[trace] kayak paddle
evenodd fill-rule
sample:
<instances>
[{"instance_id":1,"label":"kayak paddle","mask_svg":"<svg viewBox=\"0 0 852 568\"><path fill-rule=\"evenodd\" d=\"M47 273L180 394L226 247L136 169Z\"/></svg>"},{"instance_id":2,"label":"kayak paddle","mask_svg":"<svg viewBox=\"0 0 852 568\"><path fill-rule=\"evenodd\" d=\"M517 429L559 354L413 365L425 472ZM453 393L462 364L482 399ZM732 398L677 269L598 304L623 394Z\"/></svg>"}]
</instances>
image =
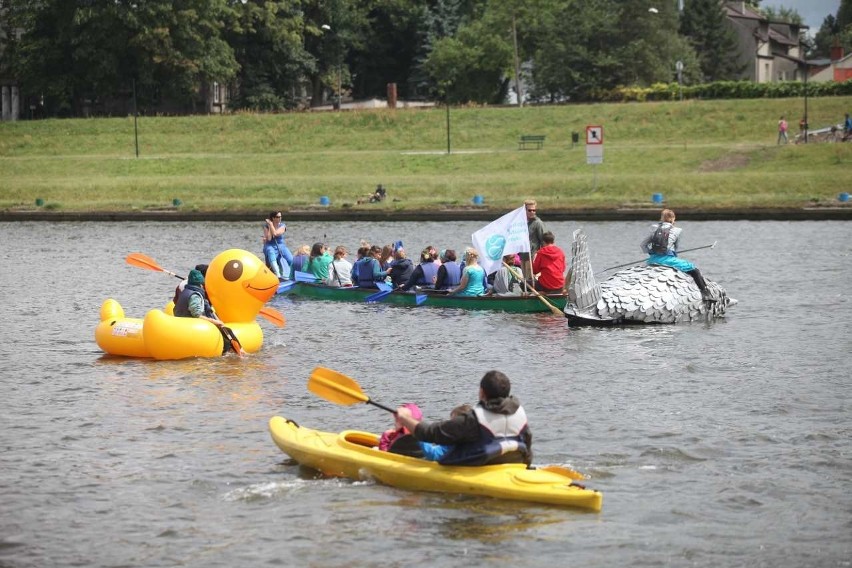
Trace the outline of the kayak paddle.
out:
<instances>
[{"instance_id":1,"label":"kayak paddle","mask_svg":"<svg viewBox=\"0 0 852 568\"><path fill-rule=\"evenodd\" d=\"M298 271L294 271L294 278L296 282L303 282L318 283L317 277L313 274L308 272Z\"/></svg>"},{"instance_id":2,"label":"kayak paddle","mask_svg":"<svg viewBox=\"0 0 852 568\"><path fill-rule=\"evenodd\" d=\"M368 295L364 300L369 303L375 303L381 301L392 293L392 290L384 290Z\"/></svg>"},{"instance_id":3,"label":"kayak paddle","mask_svg":"<svg viewBox=\"0 0 852 568\"><path fill-rule=\"evenodd\" d=\"M125 259L127 263L138 268L166 273L183 281L184 277L160 267L154 259L146 255L139 253L131 253ZM286 321L283 314L271 307L263 306L259 312L260 315L278 327L283 327Z\"/></svg>"},{"instance_id":4,"label":"kayak paddle","mask_svg":"<svg viewBox=\"0 0 852 568\"><path fill-rule=\"evenodd\" d=\"M328 368L316 367L311 373L308 383L308 390L321 398L333 403L347 406L360 403L368 403L395 414L395 410L373 401L362 391L360 385L352 378Z\"/></svg>"}]
</instances>

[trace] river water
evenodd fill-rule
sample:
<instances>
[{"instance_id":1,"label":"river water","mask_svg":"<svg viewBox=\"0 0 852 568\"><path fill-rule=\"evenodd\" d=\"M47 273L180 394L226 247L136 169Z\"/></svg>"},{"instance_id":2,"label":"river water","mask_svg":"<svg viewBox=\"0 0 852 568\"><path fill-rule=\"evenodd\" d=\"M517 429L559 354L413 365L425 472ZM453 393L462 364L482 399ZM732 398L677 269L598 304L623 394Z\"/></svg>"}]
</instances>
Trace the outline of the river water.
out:
<instances>
[{"instance_id":1,"label":"river water","mask_svg":"<svg viewBox=\"0 0 852 568\"><path fill-rule=\"evenodd\" d=\"M126 254L141 251L178 274L232 246L260 252L260 219L255 223L2 223L2 301L0 392L4 402L0 436L0 567L113 566L477 566L495 564L522 566L851 566L852 558L852 407L848 360L850 351L852 223L844 222L682 222L688 247L718 242L716 248L688 256L740 302L725 320L671 326L573 330L552 314L519 315L377 305L325 303L276 297L270 304L285 314L288 326L280 330L263 321L265 348L254 356L163 362L110 358L100 353L93 336L102 300L115 297L132 317L165 304L178 280L125 265ZM318 479L292 462L270 439L266 423L273 414L289 417L306 426L331 431L353 428L380 431L391 425L389 414L370 405L336 406L307 392L306 379L315 365L328 366L354 377L372 399L390 406L415 400L429 419L443 418L455 404L475 401L479 377L491 367L506 371L531 420L536 464L565 464L590 474L587 485L604 491L604 507L600 514L462 496L408 492L366 482ZM322 240L354 249L361 238L380 243L402 239L414 253L426 244L461 249L482 223L336 223L293 223L288 234L289 246ZM584 222L595 270L641 258L638 243L649 223ZM565 251L576 222L549 223Z\"/></svg>"}]
</instances>

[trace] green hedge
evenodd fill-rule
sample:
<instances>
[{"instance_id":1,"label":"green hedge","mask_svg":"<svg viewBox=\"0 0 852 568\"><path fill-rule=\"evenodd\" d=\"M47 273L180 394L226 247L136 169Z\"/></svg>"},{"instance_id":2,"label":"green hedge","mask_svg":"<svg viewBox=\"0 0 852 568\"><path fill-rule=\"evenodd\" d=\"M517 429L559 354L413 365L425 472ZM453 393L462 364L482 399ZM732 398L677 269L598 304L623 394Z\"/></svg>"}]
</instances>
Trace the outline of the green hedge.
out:
<instances>
[{"instance_id":1,"label":"green hedge","mask_svg":"<svg viewBox=\"0 0 852 568\"><path fill-rule=\"evenodd\" d=\"M682 99L701 99L705 100L720 99L784 98L799 97L805 95L805 83L791 81L768 83L757 83L749 81L719 81L715 82L682 87ZM610 90L593 93L593 99L609 102L632 102L677 100L681 96L678 83L660 83L645 87L620 87ZM852 79L840 83L832 81L826 82L808 82L807 87L807 96L852 96Z\"/></svg>"}]
</instances>

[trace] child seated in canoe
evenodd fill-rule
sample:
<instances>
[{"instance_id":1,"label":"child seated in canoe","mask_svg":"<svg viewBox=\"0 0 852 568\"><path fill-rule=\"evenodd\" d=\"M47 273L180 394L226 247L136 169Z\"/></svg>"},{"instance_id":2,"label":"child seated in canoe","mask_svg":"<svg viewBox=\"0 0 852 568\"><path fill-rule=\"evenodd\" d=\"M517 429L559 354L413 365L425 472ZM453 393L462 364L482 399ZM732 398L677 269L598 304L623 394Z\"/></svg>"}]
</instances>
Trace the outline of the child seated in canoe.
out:
<instances>
[{"instance_id":1,"label":"child seated in canoe","mask_svg":"<svg viewBox=\"0 0 852 568\"><path fill-rule=\"evenodd\" d=\"M419 458L430 461L438 461L452 450L453 446L418 441L395 419L395 429L384 432L380 438L379 449L385 451ZM471 410L471 405L463 404L456 407L450 412L450 419ZM418 416L422 417L422 413L417 405L410 403L402 405L411 410L413 416Z\"/></svg>"}]
</instances>

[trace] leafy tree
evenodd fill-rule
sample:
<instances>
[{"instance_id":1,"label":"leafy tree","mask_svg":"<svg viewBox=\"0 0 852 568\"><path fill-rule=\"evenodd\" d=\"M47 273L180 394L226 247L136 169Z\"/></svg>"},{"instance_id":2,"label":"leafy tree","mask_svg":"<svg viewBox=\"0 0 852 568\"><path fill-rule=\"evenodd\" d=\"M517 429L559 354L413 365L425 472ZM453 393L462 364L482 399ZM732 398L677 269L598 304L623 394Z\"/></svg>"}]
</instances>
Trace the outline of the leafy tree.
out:
<instances>
[{"instance_id":1,"label":"leafy tree","mask_svg":"<svg viewBox=\"0 0 852 568\"><path fill-rule=\"evenodd\" d=\"M712 81L736 79L744 68L737 63L738 47L735 31L727 25L725 14L718 0L686 0L681 17L680 31L689 41L695 50L704 81Z\"/></svg>"},{"instance_id":2,"label":"leafy tree","mask_svg":"<svg viewBox=\"0 0 852 568\"><path fill-rule=\"evenodd\" d=\"M507 87L507 72L511 67L511 49L505 37L496 33L480 20L461 27L455 37L446 37L437 41L425 67L437 85L443 98L451 103L479 102L484 103L501 103L505 98Z\"/></svg>"},{"instance_id":3,"label":"leafy tree","mask_svg":"<svg viewBox=\"0 0 852 568\"><path fill-rule=\"evenodd\" d=\"M312 56L305 51L302 32L304 25L298 3L290 1L267 1L263 2L249 2L235 9L225 37L234 50L239 69L236 76L238 87L231 102L232 107L259 110L275 110L295 107L300 99L301 79L315 68L315 62Z\"/></svg>"},{"instance_id":4,"label":"leafy tree","mask_svg":"<svg viewBox=\"0 0 852 568\"><path fill-rule=\"evenodd\" d=\"M144 104L146 92L148 103L158 94L170 95L190 108L195 104L199 87L215 80L226 81L235 75L236 67L233 52L221 36L222 20L228 9L225 0L149 0L145 3L128 0L6 0L9 28L24 30L21 36L9 45L9 68L21 82L25 91L43 97L47 114L66 115L81 114L88 106L112 99L127 99L134 78L140 83Z\"/></svg>"},{"instance_id":5,"label":"leafy tree","mask_svg":"<svg viewBox=\"0 0 852 568\"><path fill-rule=\"evenodd\" d=\"M353 50L350 57L353 77L353 93L358 97L385 97L387 83L396 83L400 97L407 97L414 92L412 78L416 65L416 61L426 34L428 9L425 0L373 0L367 2L365 18L366 24L362 31L362 46Z\"/></svg>"},{"instance_id":6,"label":"leafy tree","mask_svg":"<svg viewBox=\"0 0 852 568\"><path fill-rule=\"evenodd\" d=\"M769 7L765 7L760 10L765 17L771 21L776 22L785 22L799 25L803 24L803 19L796 9L784 7L777 8Z\"/></svg>"}]
</instances>

